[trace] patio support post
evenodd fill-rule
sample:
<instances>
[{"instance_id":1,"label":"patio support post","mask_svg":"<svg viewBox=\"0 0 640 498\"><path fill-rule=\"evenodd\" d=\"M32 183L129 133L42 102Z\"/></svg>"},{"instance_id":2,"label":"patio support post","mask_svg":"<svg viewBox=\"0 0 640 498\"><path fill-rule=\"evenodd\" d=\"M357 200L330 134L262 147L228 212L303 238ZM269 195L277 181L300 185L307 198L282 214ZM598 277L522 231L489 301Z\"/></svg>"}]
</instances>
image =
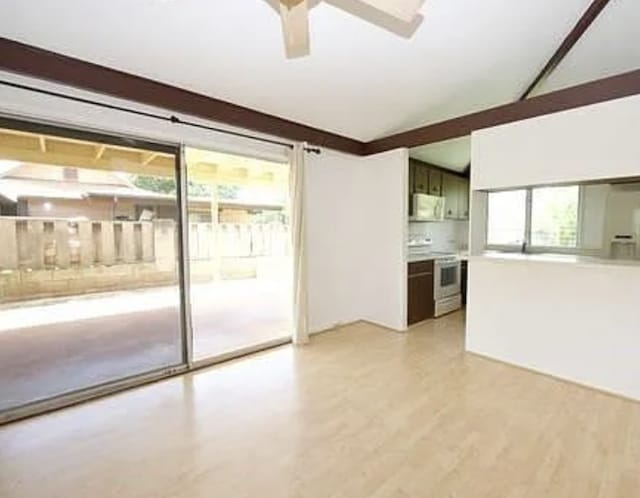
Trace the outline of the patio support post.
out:
<instances>
[{"instance_id":1,"label":"patio support post","mask_svg":"<svg viewBox=\"0 0 640 498\"><path fill-rule=\"evenodd\" d=\"M212 274L212 280L220 280L221 276L221 259L219 239L219 214L218 191L218 185L214 180L211 183L210 205L211 223L211 252Z\"/></svg>"}]
</instances>

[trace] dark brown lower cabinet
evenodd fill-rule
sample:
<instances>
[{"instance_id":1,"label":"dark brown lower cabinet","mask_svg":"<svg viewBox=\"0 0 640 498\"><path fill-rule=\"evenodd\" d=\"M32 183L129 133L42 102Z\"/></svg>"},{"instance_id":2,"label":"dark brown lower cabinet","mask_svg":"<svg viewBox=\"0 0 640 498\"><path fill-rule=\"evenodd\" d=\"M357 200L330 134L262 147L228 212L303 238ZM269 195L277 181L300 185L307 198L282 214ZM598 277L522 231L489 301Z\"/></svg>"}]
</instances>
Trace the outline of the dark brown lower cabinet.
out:
<instances>
[{"instance_id":1,"label":"dark brown lower cabinet","mask_svg":"<svg viewBox=\"0 0 640 498\"><path fill-rule=\"evenodd\" d=\"M408 314L407 321L409 325L434 317L434 268L433 261L421 261L419 262L413 262L408 264Z\"/></svg>"}]
</instances>

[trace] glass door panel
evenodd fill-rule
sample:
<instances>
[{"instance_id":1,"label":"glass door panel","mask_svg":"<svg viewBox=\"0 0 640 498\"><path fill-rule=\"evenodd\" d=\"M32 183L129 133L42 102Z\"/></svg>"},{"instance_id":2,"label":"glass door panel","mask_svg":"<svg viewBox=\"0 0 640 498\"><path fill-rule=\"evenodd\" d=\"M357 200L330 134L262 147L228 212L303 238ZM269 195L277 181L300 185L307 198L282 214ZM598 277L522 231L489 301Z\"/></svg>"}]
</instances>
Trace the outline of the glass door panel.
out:
<instances>
[{"instance_id":1,"label":"glass door panel","mask_svg":"<svg viewBox=\"0 0 640 498\"><path fill-rule=\"evenodd\" d=\"M187 148L186 155L188 185L188 219L191 319L193 334L193 357L197 361L291 336L291 297L292 267L289 243L288 188L288 164L274 163L245 157Z\"/></svg>"},{"instance_id":2,"label":"glass door panel","mask_svg":"<svg viewBox=\"0 0 640 498\"><path fill-rule=\"evenodd\" d=\"M0 383L0 412L61 395L184 363L178 257L179 212L176 184L176 153L166 149L141 149L129 142L102 142L60 134L2 128L0 132Z\"/></svg>"}]
</instances>

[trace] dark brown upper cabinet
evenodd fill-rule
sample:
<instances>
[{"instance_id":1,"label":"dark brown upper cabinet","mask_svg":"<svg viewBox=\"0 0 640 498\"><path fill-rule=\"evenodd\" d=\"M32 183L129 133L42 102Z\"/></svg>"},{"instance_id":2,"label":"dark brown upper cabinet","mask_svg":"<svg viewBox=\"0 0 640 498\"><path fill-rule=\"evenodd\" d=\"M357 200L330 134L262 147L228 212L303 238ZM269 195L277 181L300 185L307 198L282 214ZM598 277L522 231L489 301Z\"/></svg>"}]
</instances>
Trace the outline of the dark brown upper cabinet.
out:
<instances>
[{"instance_id":1,"label":"dark brown upper cabinet","mask_svg":"<svg viewBox=\"0 0 640 498\"><path fill-rule=\"evenodd\" d=\"M414 159L410 159L409 164L409 215L412 215L412 207L411 194L418 193L440 196L445 197L445 218L466 220L469 216L469 183L468 179L456 174L445 172L438 168Z\"/></svg>"},{"instance_id":2,"label":"dark brown upper cabinet","mask_svg":"<svg viewBox=\"0 0 640 498\"><path fill-rule=\"evenodd\" d=\"M424 166L418 163L414 163L414 193L420 193L429 194L429 170Z\"/></svg>"},{"instance_id":3,"label":"dark brown upper cabinet","mask_svg":"<svg viewBox=\"0 0 640 498\"><path fill-rule=\"evenodd\" d=\"M443 174L443 194L445 201L445 218L450 219L459 219L459 191L460 191L458 178L456 176L448 174Z\"/></svg>"},{"instance_id":4,"label":"dark brown upper cabinet","mask_svg":"<svg viewBox=\"0 0 640 498\"><path fill-rule=\"evenodd\" d=\"M470 196L470 184L468 179L461 178L459 179L460 185L459 195L458 199L459 213L461 219L468 220L469 218L469 208L470 204L469 200Z\"/></svg>"},{"instance_id":5,"label":"dark brown upper cabinet","mask_svg":"<svg viewBox=\"0 0 640 498\"><path fill-rule=\"evenodd\" d=\"M440 171L433 169L428 169L429 183L429 195L442 196L442 191L443 175Z\"/></svg>"},{"instance_id":6,"label":"dark brown upper cabinet","mask_svg":"<svg viewBox=\"0 0 640 498\"><path fill-rule=\"evenodd\" d=\"M410 217L413 216L413 207L412 196L415 191L415 171L416 169L414 163L410 159L409 166L409 177L408 200L408 214Z\"/></svg>"}]
</instances>

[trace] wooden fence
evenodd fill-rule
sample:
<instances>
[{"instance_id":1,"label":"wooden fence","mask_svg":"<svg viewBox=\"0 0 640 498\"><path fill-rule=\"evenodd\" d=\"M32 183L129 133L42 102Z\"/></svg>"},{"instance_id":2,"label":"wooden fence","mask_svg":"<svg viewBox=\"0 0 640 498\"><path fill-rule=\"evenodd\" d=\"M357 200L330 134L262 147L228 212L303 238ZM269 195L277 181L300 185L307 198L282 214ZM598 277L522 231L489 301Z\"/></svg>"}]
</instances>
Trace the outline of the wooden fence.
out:
<instances>
[{"instance_id":1,"label":"wooden fence","mask_svg":"<svg viewBox=\"0 0 640 498\"><path fill-rule=\"evenodd\" d=\"M191 260L199 260L212 259L214 255L214 248L217 248L218 255L222 258L259 257L283 256L289 253L288 227L282 223L259 224L246 224L222 223L217 225L217 232L212 231L214 226L210 223L189 223L189 256Z\"/></svg>"},{"instance_id":2,"label":"wooden fence","mask_svg":"<svg viewBox=\"0 0 640 498\"><path fill-rule=\"evenodd\" d=\"M37 270L54 268L87 267L100 265L109 266L121 264L154 263L163 271L172 268L176 263L177 229L175 221L165 219L150 221L92 221L45 218L17 217L0 217L0 270L27 269ZM282 224L237 224L225 223L214 226L210 223L189 223L189 257L193 260L211 260L217 256L223 258L282 256L288 254L288 228Z\"/></svg>"}]
</instances>

